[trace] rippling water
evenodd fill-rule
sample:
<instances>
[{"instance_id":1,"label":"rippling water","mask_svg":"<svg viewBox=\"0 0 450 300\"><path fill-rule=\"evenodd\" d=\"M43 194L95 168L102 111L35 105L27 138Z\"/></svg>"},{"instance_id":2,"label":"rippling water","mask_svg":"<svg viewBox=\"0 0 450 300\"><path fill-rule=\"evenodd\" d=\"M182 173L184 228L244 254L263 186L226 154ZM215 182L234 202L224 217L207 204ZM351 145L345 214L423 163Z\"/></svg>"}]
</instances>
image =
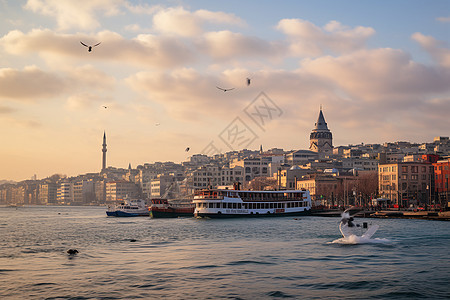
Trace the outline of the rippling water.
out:
<instances>
[{"instance_id":1,"label":"rippling water","mask_svg":"<svg viewBox=\"0 0 450 300\"><path fill-rule=\"evenodd\" d=\"M450 299L450 222L437 221L378 219L364 219L381 227L369 243L349 244L335 242L341 237L338 228L339 218L300 217L295 219L291 217L224 220L199 220L191 218L168 219L132 218L107 218L105 208L93 207L0 207L0 299L153 299L157 298L176 299L271 299L282 298L305 299ZM76 256L70 256L65 252L71 248L80 251Z\"/></svg>"}]
</instances>

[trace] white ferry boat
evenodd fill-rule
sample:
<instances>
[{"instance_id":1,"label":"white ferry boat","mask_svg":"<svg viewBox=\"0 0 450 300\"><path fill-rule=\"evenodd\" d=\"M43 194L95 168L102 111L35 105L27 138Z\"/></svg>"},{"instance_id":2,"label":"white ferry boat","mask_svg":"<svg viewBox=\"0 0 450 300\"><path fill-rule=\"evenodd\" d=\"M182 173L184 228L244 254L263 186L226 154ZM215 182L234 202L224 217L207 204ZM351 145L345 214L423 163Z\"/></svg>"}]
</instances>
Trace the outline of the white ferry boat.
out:
<instances>
[{"instance_id":1,"label":"white ferry boat","mask_svg":"<svg viewBox=\"0 0 450 300\"><path fill-rule=\"evenodd\" d=\"M149 216L148 207L143 199L134 200L124 199L124 201L117 205L112 205L108 206L108 208L106 212L107 216L122 217Z\"/></svg>"},{"instance_id":2,"label":"white ferry boat","mask_svg":"<svg viewBox=\"0 0 450 300\"><path fill-rule=\"evenodd\" d=\"M197 217L222 218L233 217L250 217L273 216L282 216L291 215L293 216L309 214L311 209L311 198L308 190L288 190L266 191L234 190L220 189L198 190L194 195L193 202L195 206L194 215Z\"/></svg>"}]
</instances>

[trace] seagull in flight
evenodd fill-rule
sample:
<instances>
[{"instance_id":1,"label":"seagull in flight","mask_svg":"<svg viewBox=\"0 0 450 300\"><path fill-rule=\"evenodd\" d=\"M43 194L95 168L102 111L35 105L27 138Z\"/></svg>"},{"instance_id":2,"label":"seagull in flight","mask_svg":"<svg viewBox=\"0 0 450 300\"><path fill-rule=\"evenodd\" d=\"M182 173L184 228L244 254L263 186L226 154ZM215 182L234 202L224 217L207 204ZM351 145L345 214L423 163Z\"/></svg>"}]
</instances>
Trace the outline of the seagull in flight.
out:
<instances>
[{"instance_id":1,"label":"seagull in flight","mask_svg":"<svg viewBox=\"0 0 450 300\"><path fill-rule=\"evenodd\" d=\"M88 52L91 52L93 47L97 46L101 44L101 42L98 43L92 46L87 45L84 43L80 41L80 43L84 46L88 48Z\"/></svg>"},{"instance_id":2,"label":"seagull in flight","mask_svg":"<svg viewBox=\"0 0 450 300\"><path fill-rule=\"evenodd\" d=\"M184 150L187 152L191 149L188 147Z\"/></svg>"},{"instance_id":3,"label":"seagull in flight","mask_svg":"<svg viewBox=\"0 0 450 300\"><path fill-rule=\"evenodd\" d=\"M247 87L248 86L249 86L251 82L251 78L246 78Z\"/></svg>"},{"instance_id":4,"label":"seagull in flight","mask_svg":"<svg viewBox=\"0 0 450 300\"><path fill-rule=\"evenodd\" d=\"M235 88L228 88L230 89L223 88L216 86L216 89L217 87L220 91L221 90L225 92L233 90Z\"/></svg>"},{"instance_id":5,"label":"seagull in flight","mask_svg":"<svg viewBox=\"0 0 450 300\"><path fill-rule=\"evenodd\" d=\"M101 106L106 109L107 109L107 106Z\"/></svg>"}]
</instances>

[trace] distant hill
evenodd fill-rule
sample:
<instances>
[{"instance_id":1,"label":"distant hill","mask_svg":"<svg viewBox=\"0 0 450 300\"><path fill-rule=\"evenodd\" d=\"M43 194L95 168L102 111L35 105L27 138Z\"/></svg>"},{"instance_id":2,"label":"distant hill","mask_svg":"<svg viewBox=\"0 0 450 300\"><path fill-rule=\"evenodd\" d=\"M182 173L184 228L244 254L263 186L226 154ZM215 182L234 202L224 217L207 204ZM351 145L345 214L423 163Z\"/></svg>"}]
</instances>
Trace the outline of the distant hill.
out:
<instances>
[{"instance_id":1,"label":"distant hill","mask_svg":"<svg viewBox=\"0 0 450 300\"><path fill-rule=\"evenodd\" d=\"M16 184L16 182L15 181L7 180L0 180L0 185L5 184Z\"/></svg>"}]
</instances>

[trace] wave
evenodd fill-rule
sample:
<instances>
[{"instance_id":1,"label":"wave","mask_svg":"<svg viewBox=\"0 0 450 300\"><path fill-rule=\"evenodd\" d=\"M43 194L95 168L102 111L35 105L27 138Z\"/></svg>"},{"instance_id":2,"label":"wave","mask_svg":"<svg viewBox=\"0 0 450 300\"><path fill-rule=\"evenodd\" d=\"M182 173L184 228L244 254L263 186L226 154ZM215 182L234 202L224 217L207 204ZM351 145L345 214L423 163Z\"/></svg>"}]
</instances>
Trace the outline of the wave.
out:
<instances>
[{"instance_id":1,"label":"wave","mask_svg":"<svg viewBox=\"0 0 450 300\"><path fill-rule=\"evenodd\" d=\"M228 265L239 265L252 264L256 264L271 265L275 263L261 261L247 260L241 260L239 261L235 261L225 264Z\"/></svg>"},{"instance_id":2,"label":"wave","mask_svg":"<svg viewBox=\"0 0 450 300\"><path fill-rule=\"evenodd\" d=\"M389 244L393 242L393 241L388 239L382 238L376 238L374 239L362 237L354 235L350 235L350 236L337 239L331 242L328 243L331 244L344 244L348 245L365 244Z\"/></svg>"}]
</instances>

